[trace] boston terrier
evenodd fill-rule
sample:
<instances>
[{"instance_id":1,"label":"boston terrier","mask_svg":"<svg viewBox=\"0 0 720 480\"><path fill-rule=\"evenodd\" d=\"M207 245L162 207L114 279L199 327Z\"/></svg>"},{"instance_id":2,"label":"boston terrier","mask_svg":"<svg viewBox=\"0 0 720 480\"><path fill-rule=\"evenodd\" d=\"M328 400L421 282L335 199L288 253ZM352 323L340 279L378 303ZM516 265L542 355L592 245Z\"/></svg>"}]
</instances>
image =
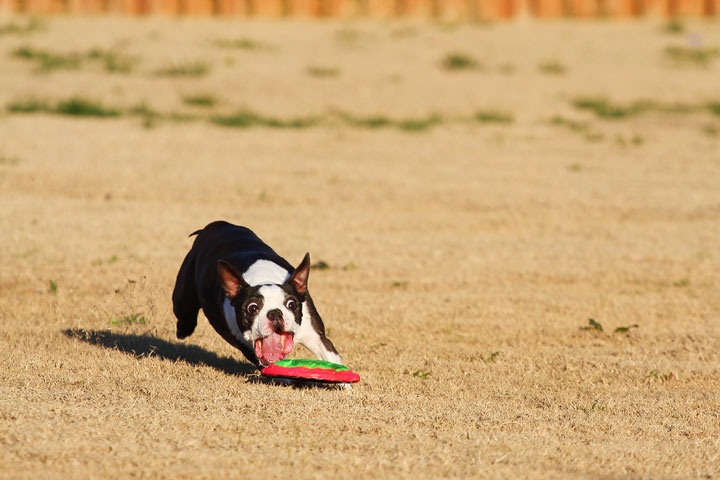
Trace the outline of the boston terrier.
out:
<instances>
[{"instance_id":1,"label":"boston terrier","mask_svg":"<svg viewBox=\"0 0 720 480\"><path fill-rule=\"evenodd\" d=\"M174 314L177 318L177 338L182 339L191 335L196 327L200 307L215 330L230 344L240 350L249 361L261 368L282 359L292 351L295 344L304 344L318 359L343 364L332 342L326 336L323 322L316 309L308 291L308 279L310 267L310 258L308 253L296 269L249 229L222 221L216 221L189 235L197 237L180 267L172 297Z\"/></svg>"}]
</instances>

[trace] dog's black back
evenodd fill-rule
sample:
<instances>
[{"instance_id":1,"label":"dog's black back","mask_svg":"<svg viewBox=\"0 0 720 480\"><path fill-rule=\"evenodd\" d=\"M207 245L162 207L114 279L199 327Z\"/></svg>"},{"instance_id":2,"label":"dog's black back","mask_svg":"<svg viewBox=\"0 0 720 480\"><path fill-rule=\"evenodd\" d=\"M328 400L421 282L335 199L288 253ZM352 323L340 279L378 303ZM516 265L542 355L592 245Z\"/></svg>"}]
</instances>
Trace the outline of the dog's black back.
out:
<instances>
[{"instance_id":1,"label":"dog's black back","mask_svg":"<svg viewBox=\"0 0 720 480\"><path fill-rule=\"evenodd\" d=\"M178 318L177 329L177 337L182 339L192 334L197 324L197 316L201 307L213 327L224 339L237 348L251 361L256 358L253 350L240 342L232 335L226 323L223 319L222 306L225 295L219 285L217 265L218 260L223 260L231 264L240 272L244 272L254 263L259 260L269 260L292 272L293 266L279 255L248 228L234 225L224 221L216 221L190 235L197 236L179 271L172 297L174 314Z\"/></svg>"}]
</instances>

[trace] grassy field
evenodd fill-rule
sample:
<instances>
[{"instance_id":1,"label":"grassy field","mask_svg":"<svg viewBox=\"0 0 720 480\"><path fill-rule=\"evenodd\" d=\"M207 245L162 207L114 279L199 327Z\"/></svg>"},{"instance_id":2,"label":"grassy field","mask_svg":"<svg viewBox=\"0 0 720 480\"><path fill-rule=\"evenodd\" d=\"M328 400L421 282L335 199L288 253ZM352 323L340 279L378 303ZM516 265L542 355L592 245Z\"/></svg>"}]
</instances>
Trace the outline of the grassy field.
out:
<instances>
[{"instance_id":1,"label":"grassy field","mask_svg":"<svg viewBox=\"0 0 720 480\"><path fill-rule=\"evenodd\" d=\"M53 17L42 21L7 16L0 20L0 478L6 478L539 478L720 478L720 30L718 23L521 23L475 25L353 22L249 21ZM363 378L351 391L285 387L268 383L202 319L193 337L176 341L170 298L177 269L190 246L189 233L218 218L249 226L293 264L308 250L318 267L309 276L314 300L344 361Z\"/></svg>"}]
</instances>

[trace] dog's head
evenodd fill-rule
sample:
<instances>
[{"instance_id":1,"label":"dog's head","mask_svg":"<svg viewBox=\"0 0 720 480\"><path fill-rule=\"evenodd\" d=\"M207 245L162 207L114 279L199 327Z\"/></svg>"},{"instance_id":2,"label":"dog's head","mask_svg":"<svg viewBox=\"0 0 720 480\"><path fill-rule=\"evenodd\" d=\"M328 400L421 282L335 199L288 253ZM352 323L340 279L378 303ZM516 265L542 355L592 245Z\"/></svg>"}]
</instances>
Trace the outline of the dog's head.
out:
<instances>
[{"instance_id":1,"label":"dog's head","mask_svg":"<svg viewBox=\"0 0 720 480\"><path fill-rule=\"evenodd\" d=\"M261 365L266 366L282 359L293 350L295 333L299 330L302 318L302 307L307 295L307 285L310 267L310 257L307 253L303 260L283 284L264 284L251 286L243 279L242 274L230 264L222 260L218 261L218 270L221 285L235 311L236 320L244 336L254 347L256 356Z\"/></svg>"}]
</instances>

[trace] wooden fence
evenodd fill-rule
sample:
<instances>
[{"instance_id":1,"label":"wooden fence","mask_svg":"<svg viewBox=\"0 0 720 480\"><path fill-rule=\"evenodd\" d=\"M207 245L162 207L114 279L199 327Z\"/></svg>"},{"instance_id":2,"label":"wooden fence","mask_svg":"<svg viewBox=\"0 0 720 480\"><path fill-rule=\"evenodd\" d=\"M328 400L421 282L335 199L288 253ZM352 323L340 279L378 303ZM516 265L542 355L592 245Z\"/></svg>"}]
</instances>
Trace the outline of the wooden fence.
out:
<instances>
[{"instance_id":1,"label":"wooden fence","mask_svg":"<svg viewBox=\"0 0 720 480\"><path fill-rule=\"evenodd\" d=\"M720 13L720 0L0 0L0 12L17 12L35 14L70 13L114 13L136 15L154 14L167 15L213 15L243 17L328 17L339 18L358 17L381 18L434 18L444 20L490 20L507 19L522 15L541 18L590 18L594 17L693 16L717 17Z\"/></svg>"}]
</instances>

